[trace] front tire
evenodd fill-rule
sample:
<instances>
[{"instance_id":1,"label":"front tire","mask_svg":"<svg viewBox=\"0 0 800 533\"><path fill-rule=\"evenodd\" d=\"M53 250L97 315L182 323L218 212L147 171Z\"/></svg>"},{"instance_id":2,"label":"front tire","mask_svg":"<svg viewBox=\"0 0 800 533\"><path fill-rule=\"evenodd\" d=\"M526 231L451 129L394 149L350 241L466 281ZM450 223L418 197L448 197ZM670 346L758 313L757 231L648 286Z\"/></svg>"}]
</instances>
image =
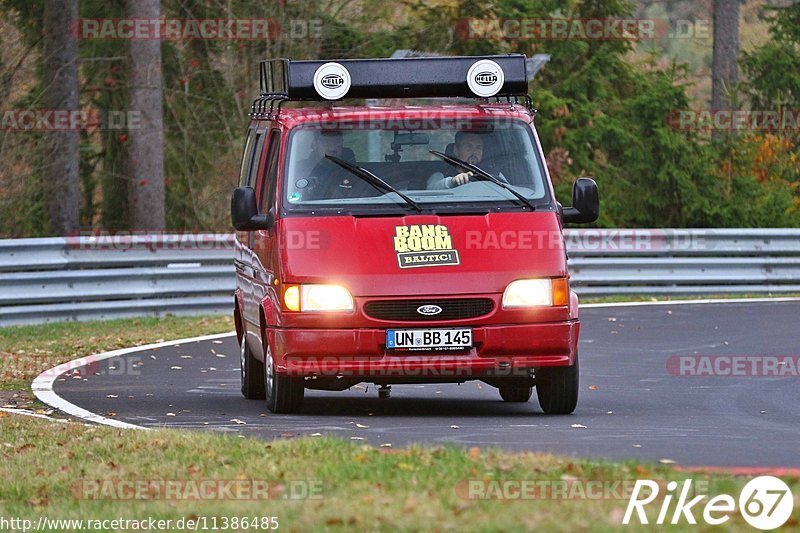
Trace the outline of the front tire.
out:
<instances>
[{"instance_id":1,"label":"front tire","mask_svg":"<svg viewBox=\"0 0 800 533\"><path fill-rule=\"evenodd\" d=\"M243 333L240 345L240 364L241 392L246 399L265 399L265 394L264 381L262 377L264 372L264 368L263 363L255 358L250 351L247 345L246 332Z\"/></svg>"},{"instance_id":2,"label":"front tire","mask_svg":"<svg viewBox=\"0 0 800 533\"><path fill-rule=\"evenodd\" d=\"M285 413L293 413L297 412L301 409L304 396L304 386L302 378L292 378L276 374L273 355L268 342L265 342L264 386L266 394L267 406L268 410L276 414Z\"/></svg>"},{"instance_id":3,"label":"front tire","mask_svg":"<svg viewBox=\"0 0 800 533\"><path fill-rule=\"evenodd\" d=\"M553 367L540 369L535 375L537 395L542 410L547 414L569 414L575 411L577 404L579 389L579 368L577 354L573 365L568 367Z\"/></svg>"}]
</instances>

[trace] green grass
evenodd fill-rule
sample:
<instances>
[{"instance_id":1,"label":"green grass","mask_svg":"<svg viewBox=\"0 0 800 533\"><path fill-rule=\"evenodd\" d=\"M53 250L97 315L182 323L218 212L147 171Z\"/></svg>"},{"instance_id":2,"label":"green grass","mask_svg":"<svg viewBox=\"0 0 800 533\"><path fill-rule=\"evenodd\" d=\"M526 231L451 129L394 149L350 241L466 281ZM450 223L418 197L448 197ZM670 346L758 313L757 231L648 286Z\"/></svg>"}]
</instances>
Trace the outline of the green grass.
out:
<instances>
[{"instance_id":1,"label":"green grass","mask_svg":"<svg viewBox=\"0 0 800 533\"><path fill-rule=\"evenodd\" d=\"M611 530L619 527L627 502L621 499L591 500L509 500L468 498L456 489L466 480L632 480L638 478L681 481L689 477L708 483L708 494L737 493L748 479L719 475L686 475L667 466L566 459L543 454L519 453L449 447L411 447L395 451L323 437L271 442L206 433L169 431L143 432L40 421L7 415L0 425L0 476L0 516L100 519L151 517L176 520L186 516L277 516L283 530L378 530L382 531L457 530L481 531L541 529L547 531ZM108 491L103 498L86 499L80 489L94 482L173 480L238 480L261 480L273 487L282 486L284 493L303 482L318 489L317 498L284 500L275 492L275 499L263 501L226 500L121 500ZM727 530L747 530L749 526L734 514ZM650 509L652 521L658 513L657 504ZM792 488L797 494L800 486L794 479Z\"/></svg>"},{"instance_id":2,"label":"green grass","mask_svg":"<svg viewBox=\"0 0 800 533\"><path fill-rule=\"evenodd\" d=\"M112 428L41 420L0 412L0 517L37 520L41 516L62 519L179 519L185 517L277 517L281 530L376 530L380 531L459 530L475 531L516 530L649 530L652 526L620 526L627 499L471 499L464 494L466 480L573 482L651 479L662 481L692 479L708 483L708 495L724 493L737 495L749 478L717 474L688 474L657 463L599 461L565 458L535 453L513 453L490 449L420 446L395 449L324 437L310 437L272 442L205 432L167 431L123 431ZM78 356L166 339L229 331L233 328L229 318L173 318L48 325L0 329L3 357L27 357L43 362L44 368ZM100 498L87 499L81 488L100 482L106 489L121 481L174 480L199 484L203 480L256 480L272 486L271 499L254 501L237 498L207 500L153 499L121 499L108 492ZM27 385L36 371L0 376L0 387L8 389ZM294 486L319 489L318 498L282 499ZM752 530L736 512L725 530ZM785 478L796 495L800 492L800 481ZM647 508L652 522L657 516L660 502Z\"/></svg>"}]
</instances>

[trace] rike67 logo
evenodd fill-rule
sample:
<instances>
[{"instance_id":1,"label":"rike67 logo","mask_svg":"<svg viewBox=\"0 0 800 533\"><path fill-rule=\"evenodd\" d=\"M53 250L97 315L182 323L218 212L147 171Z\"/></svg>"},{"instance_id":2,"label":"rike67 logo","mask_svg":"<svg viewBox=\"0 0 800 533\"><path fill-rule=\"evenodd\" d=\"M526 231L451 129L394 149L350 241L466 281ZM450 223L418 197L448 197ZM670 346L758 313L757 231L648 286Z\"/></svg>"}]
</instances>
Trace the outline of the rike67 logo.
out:
<instances>
[{"instance_id":1,"label":"rike67 logo","mask_svg":"<svg viewBox=\"0 0 800 533\"><path fill-rule=\"evenodd\" d=\"M724 525L737 510L737 502L732 495L724 494L712 497L701 494L689 499L693 492L692 479L687 479L679 489L679 482L671 481L666 485L666 495L659 495L659 484L650 480L637 480L627 507L622 523L627 525L635 515L641 525L649 523L645 507L657 500L661 499L661 505L655 524L660 525L685 523L698 524L695 513L700 514L707 525ZM744 487L738 497L738 511L749 525L760 530L773 530L785 524L792 515L794 504L793 495L788 485L778 478L771 476L760 476L748 482Z\"/></svg>"}]
</instances>

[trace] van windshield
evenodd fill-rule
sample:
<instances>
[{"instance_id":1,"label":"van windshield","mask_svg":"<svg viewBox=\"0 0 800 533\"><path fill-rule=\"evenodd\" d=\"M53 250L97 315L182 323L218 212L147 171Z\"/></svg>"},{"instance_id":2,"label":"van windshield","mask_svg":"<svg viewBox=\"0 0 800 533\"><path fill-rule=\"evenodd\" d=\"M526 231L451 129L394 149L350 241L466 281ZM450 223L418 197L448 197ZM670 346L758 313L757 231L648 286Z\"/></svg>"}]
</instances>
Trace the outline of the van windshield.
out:
<instances>
[{"instance_id":1,"label":"van windshield","mask_svg":"<svg viewBox=\"0 0 800 533\"><path fill-rule=\"evenodd\" d=\"M441 119L380 121L310 125L297 128L290 135L282 204L287 212L321 211L329 209L372 213L390 210L394 212L411 202L420 208L440 211L497 208L520 210L549 203L548 189L530 126L521 120L474 120L445 118ZM396 191L380 186L361 170L366 170ZM474 172L474 166L483 172Z\"/></svg>"}]
</instances>

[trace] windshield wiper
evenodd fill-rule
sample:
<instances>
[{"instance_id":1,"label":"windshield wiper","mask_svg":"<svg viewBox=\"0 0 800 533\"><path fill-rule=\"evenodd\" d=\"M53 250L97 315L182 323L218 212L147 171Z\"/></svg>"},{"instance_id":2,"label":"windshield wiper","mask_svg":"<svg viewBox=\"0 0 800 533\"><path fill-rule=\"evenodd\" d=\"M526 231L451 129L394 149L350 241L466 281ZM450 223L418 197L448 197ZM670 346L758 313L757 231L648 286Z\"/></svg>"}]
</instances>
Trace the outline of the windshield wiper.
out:
<instances>
[{"instance_id":1,"label":"windshield wiper","mask_svg":"<svg viewBox=\"0 0 800 533\"><path fill-rule=\"evenodd\" d=\"M463 170L471 172L480 176L483 181L488 181L493 183L508 191L532 210L536 211L536 206L529 201L526 197L516 191L509 185L503 182L496 177L477 166L449 155L433 150L428 151L444 160L448 163Z\"/></svg>"},{"instance_id":2,"label":"windshield wiper","mask_svg":"<svg viewBox=\"0 0 800 533\"><path fill-rule=\"evenodd\" d=\"M326 154L325 157L351 173L377 188L389 192L397 194L409 206L421 213L423 210L416 202L403 193L396 189L368 170L350 163L332 155Z\"/></svg>"}]
</instances>

